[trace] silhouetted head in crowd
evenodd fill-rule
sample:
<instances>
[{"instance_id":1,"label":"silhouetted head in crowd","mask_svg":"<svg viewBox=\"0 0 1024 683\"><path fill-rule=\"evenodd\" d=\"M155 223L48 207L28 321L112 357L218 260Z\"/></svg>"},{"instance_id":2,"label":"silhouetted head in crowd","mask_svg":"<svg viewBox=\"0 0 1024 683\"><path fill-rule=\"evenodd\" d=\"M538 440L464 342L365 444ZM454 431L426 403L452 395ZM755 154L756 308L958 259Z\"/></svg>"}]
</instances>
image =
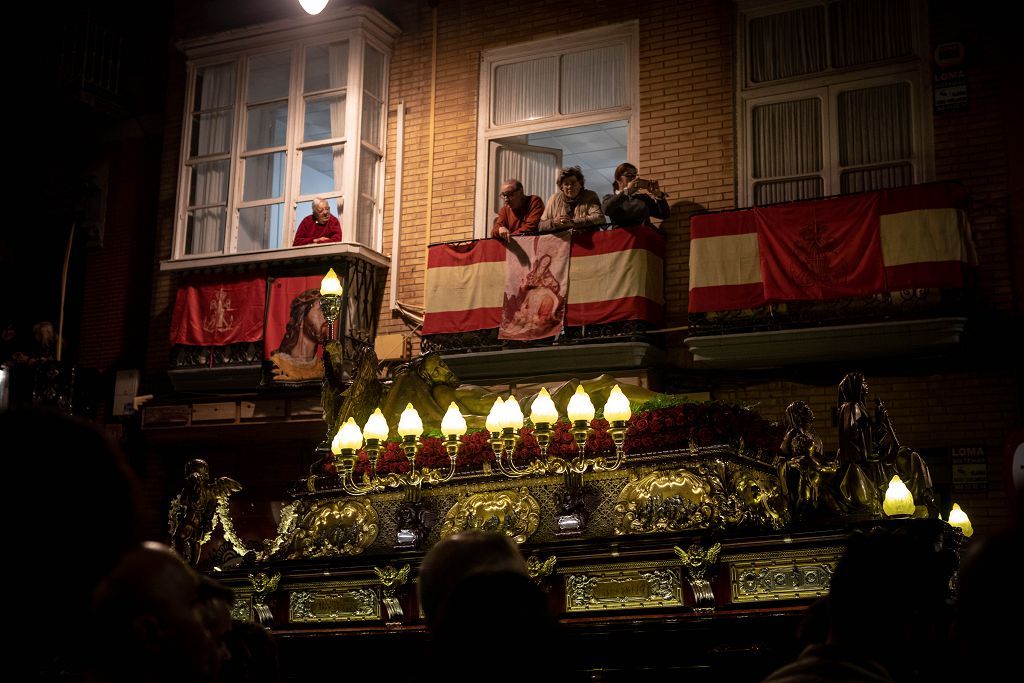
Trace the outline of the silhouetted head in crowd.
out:
<instances>
[{"instance_id":1,"label":"silhouetted head in crowd","mask_svg":"<svg viewBox=\"0 0 1024 683\"><path fill-rule=\"evenodd\" d=\"M438 543L426 554L420 569L419 592L420 600L429 627L435 619L454 588L468 577L478 574L492 574L500 572L510 572L528 576L526 565L515 543L505 535L472 530L468 530L451 536Z\"/></svg>"},{"instance_id":2,"label":"silhouetted head in crowd","mask_svg":"<svg viewBox=\"0 0 1024 683\"><path fill-rule=\"evenodd\" d=\"M421 601L437 654L434 660L439 672L449 681L507 681L536 680L537 672L525 653L559 649L557 624L550 611L545 594L530 579L521 555L515 544L504 535L468 530L445 539L428 553L421 567L420 584ZM495 659L496 648L509 646L524 655ZM545 680L554 678L564 664L559 660L546 668Z\"/></svg>"},{"instance_id":3,"label":"silhouetted head in crowd","mask_svg":"<svg viewBox=\"0 0 1024 683\"><path fill-rule=\"evenodd\" d=\"M949 528L939 520L917 520L896 528L877 528L867 533L852 536L831 580L829 599L830 624L828 644L844 646L882 664L897 678L905 677L912 671L933 665L941 655L940 649L948 628L950 583L958 561L955 552L943 544L944 534Z\"/></svg>"},{"instance_id":4,"label":"silhouetted head in crowd","mask_svg":"<svg viewBox=\"0 0 1024 683\"><path fill-rule=\"evenodd\" d=\"M1020 627L1013 627L1024 613L1024 595L1010 577L1019 565L1024 541L1020 526L1016 525L984 539L973 539L963 561L959 577L959 589L956 618L953 630L955 660L961 667L956 678L972 678L978 681L999 680L1005 677L1007 672L1020 669Z\"/></svg>"},{"instance_id":5,"label":"silhouetted head in crowd","mask_svg":"<svg viewBox=\"0 0 1024 683\"><path fill-rule=\"evenodd\" d=\"M232 621L231 628L225 640L230 657L221 669L220 683L275 683L280 680L281 675L277 644L269 631L261 625L236 619Z\"/></svg>"},{"instance_id":6,"label":"silhouetted head in crowd","mask_svg":"<svg viewBox=\"0 0 1024 683\"><path fill-rule=\"evenodd\" d=\"M213 581L196 573L169 547L148 541L126 554L110 574L100 584L95 593L94 671L97 681L214 681L228 655L224 640L231 624L229 610L232 592Z\"/></svg>"},{"instance_id":7,"label":"silhouetted head in crowd","mask_svg":"<svg viewBox=\"0 0 1024 683\"><path fill-rule=\"evenodd\" d=\"M121 452L106 435L84 420L37 408L16 408L0 413L0 433L5 443L5 476L11 496L7 502L24 520L8 527L8 550L26 563L18 574L18 590L8 592L9 609L18 616L21 631L30 635L22 650L22 660L38 666L41 676L55 667L63 671L82 671L85 648L84 640L92 594L100 580L110 572L124 552L136 545L141 537L140 493L138 483Z\"/></svg>"}]
</instances>

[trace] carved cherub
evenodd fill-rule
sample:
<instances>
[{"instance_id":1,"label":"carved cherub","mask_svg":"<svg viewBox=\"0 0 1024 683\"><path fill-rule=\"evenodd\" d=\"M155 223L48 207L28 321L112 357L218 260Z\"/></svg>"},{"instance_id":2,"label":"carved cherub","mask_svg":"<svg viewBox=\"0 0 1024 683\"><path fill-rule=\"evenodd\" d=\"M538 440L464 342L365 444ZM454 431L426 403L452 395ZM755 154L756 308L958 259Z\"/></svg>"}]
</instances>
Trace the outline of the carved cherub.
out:
<instances>
[{"instance_id":1,"label":"carved cherub","mask_svg":"<svg viewBox=\"0 0 1024 683\"><path fill-rule=\"evenodd\" d=\"M169 516L169 528L172 545L182 558L194 566L198 564L201 546L206 542L213 530L219 502L242 489L241 485L233 479L223 476L211 481L209 474L209 465L203 459L192 459L186 465L186 473L184 486L176 498L172 501Z\"/></svg>"}]
</instances>

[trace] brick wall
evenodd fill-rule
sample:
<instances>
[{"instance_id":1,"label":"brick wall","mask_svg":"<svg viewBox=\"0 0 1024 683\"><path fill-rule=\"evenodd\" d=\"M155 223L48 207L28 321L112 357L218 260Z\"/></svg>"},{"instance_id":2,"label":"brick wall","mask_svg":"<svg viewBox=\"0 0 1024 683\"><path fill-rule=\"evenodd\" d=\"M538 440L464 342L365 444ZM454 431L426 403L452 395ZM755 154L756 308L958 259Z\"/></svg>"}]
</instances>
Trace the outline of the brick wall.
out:
<instances>
[{"instance_id":1,"label":"brick wall","mask_svg":"<svg viewBox=\"0 0 1024 683\"><path fill-rule=\"evenodd\" d=\"M617 3L601 2L557 9L557 28L553 28L553 10L548 2L521 2L504 8L470 2L441 2L438 8L437 73L432 170L428 165L430 145L431 10L420 2L394 18L403 29L393 55L389 96L392 111L401 100L406 107L399 301L422 306L426 243L473 237L480 52L498 47L638 19L640 38L640 153L637 162L645 175L658 179L670 194L674 216L663 225L670 237L665 271L673 275L665 285L670 325L685 321L688 250L688 216L696 210L730 208L734 203L733 162L733 87L734 17L728 2L648 2L626 11ZM385 309L379 325L382 333L408 330ZM385 206L384 245L390 250L394 203L390 199ZM386 169L389 198L394 187L395 154L390 152ZM429 232L426 226L429 177L434 177ZM389 150L395 150L395 114L389 117Z\"/></svg>"}]
</instances>

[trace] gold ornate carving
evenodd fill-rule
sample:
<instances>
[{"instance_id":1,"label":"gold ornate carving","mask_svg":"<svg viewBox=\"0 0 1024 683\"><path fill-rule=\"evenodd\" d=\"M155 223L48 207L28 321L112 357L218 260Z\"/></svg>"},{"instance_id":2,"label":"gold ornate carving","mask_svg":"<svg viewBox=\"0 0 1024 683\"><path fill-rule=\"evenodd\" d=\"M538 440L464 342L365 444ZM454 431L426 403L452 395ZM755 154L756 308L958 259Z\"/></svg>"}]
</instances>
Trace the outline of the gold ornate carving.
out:
<instances>
[{"instance_id":1,"label":"gold ornate carving","mask_svg":"<svg viewBox=\"0 0 1024 683\"><path fill-rule=\"evenodd\" d=\"M528 572L531 578L536 582L543 578L551 575L557 562L557 556L551 556L542 562L537 556L533 555L526 560Z\"/></svg>"},{"instance_id":2,"label":"gold ornate carving","mask_svg":"<svg viewBox=\"0 0 1024 683\"><path fill-rule=\"evenodd\" d=\"M403 615L401 604L395 596L397 589L407 581L412 567L407 563L401 569L397 569L392 566L374 567L375 572L382 585L382 591L381 600L387 612L389 619L400 619Z\"/></svg>"},{"instance_id":3,"label":"gold ornate carving","mask_svg":"<svg viewBox=\"0 0 1024 683\"><path fill-rule=\"evenodd\" d=\"M652 568L644 569L609 570L570 574L566 578L566 611L573 612L602 610L649 609L683 605L678 570Z\"/></svg>"},{"instance_id":4,"label":"gold ornate carving","mask_svg":"<svg viewBox=\"0 0 1024 683\"><path fill-rule=\"evenodd\" d=\"M288 559L360 554L373 543L379 532L378 515L369 500L357 498L344 498L315 503L301 518L291 535L290 541L285 547L289 548Z\"/></svg>"},{"instance_id":5,"label":"gold ornate carving","mask_svg":"<svg viewBox=\"0 0 1024 683\"><path fill-rule=\"evenodd\" d=\"M696 529L721 529L749 527L768 530L780 530L789 520L788 503L782 495L775 476L753 465L727 462L715 456L670 470L640 470L621 491L614 509L616 534L639 534Z\"/></svg>"},{"instance_id":6,"label":"gold ornate carving","mask_svg":"<svg viewBox=\"0 0 1024 683\"><path fill-rule=\"evenodd\" d=\"M252 608L252 595L241 591L235 591L234 600L231 607L231 618L242 621L253 621Z\"/></svg>"},{"instance_id":7,"label":"gold ornate carving","mask_svg":"<svg viewBox=\"0 0 1024 683\"><path fill-rule=\"evenodd\" d=\"M716 563L721 549L721 543L716 543L705 550L694 542L687 551L675 545L673 549L682 561L682 566L695 597L695 610L702 612L709 612L715 609L715 598L710 582L704 577L710 567Z\"/></svg>"},{"instance_id":8,"label":"gold ornate carving","mask_svg":"<svg viewBox=\"0 0 1024 683\"><path fill-rule=\"evenodd\" d=\"M248 576L254 591L251 597L251 603L252 613L259 624L268 625L272 622L272 614L267 602L268 595L277 590L281 577L279 572L269 575L263 572L259 572Z\"/></svg>"},{"instance_id":9,"label":"gold ornate carving","mask_svg":"<svg viewBox=\"0 0 1024 683\"><path fill-rule=\"evenodd\" d=\"M842 553L841 549L817 549L813 552L793 553L782 556L757 556L730 558L729 563L733 602L742 603L772 601L782 599L795 599L821 596L828 593L832 574Z\"/></svg>"},{"instance_id":10,"label":"gold ornate carving","mask_svg":"<svg viewBox=\"0 0 1024 683\"><path fill-rule=\"evenodd\" d=\"M322 623L375 620L380 618L379 602L375 590L365 587L348 589L302 590L292 591L290 595L290 623Z\"/></svg>"},{"instance_id":11,"label":"gold ornate carving","mask_svg":"<svg viewBox=\"0 0 1024 683\"><path fill-rule=\"evenodd\" d=\"M442 538L467 529L477 529L504 533L520 544L526 541L537 529L540 519L540 505L529 493L527 488L523 487L515 491L507 490L475 494L461 499L448 511L440 533Z\"/></svg>"}]
</instances>

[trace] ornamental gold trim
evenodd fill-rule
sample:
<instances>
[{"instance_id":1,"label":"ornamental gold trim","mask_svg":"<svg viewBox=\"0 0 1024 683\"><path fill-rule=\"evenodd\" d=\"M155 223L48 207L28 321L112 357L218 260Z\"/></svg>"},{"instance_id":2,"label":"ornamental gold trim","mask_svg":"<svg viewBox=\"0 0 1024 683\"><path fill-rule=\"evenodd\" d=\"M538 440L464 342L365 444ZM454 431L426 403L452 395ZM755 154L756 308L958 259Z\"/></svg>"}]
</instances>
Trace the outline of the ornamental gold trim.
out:
<instances>
[{"instance_id":1,"label":"ornamental gold trim","mask_svg":"<svg viewBox=\"0 0 1024 683\"><path fill-rule=\"evenodd\" d=\"M647 569L625 569L571 573L566 576L566 612L577 612L646 609L684 606L678 569L667 568L661 569L651 568Z\"/></svg>"},{"instance_id":2,"label":"ornamental gold trim","mask_svg":"<svg viewBox=\"0 0 1024 683\"><path fill-rule=\"evenodd\" d=\"M440 532L441 539L469 528L503 533L520 544L524 543L538 528L540 520L540 506L536 499L531 496L527 487L516 490L505 490L470 495L457 501L448 511Z\"/></svg>"},{"instance_id":3,"label":"ornamental gold trim","mask_svg":"<svg viewBox=\"0 0 1024 683\"><path fill-rule=\"evenodd\" d=\"M327 623L377 620L381 618L380 605L376 591L371 588L363 587L347 589L293 590L289 597L289 614L291 623Z\"/></svg>"},{"instance_id":4,"label":"ornamental gold trim","mask_svg":"<svg viewBox=\"0 0 1024 683\"><path fill-rule=\"evenodd\" d=\"M379 520L377 512L369 500L360 498L341 498L314 503L301 517L287 538L278 546L288 549L287 559L315 558L319 557L360 554L375 541L379 532Z\"/></svg>"},{"instance_id":5,"label":"ornamental gold trim","mask_svg":"<svg viewBox=\"0 0 1024 683\"><path fill-rule=\"evenodd\" d=\"M779 600L815 598L826 595L829 591L832 575L844 550L839 547L834 547L775 554L757 554L728 558L733 603L769 602Z\"/></svg>"}]
</instances>

